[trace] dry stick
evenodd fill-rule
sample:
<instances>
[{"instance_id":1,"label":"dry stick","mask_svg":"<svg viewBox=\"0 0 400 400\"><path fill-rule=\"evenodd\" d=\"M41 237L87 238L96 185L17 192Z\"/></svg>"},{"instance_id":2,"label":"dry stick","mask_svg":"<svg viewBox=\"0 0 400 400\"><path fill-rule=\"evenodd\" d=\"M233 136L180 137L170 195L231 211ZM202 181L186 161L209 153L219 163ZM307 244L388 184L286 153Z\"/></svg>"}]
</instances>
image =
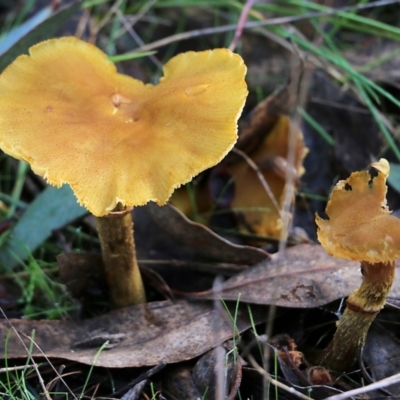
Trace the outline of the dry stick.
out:
<instances>
[{"instance_id":1,"label":"dry stick","mask_svg":"<svg viewBox=\"0 0 400 400\"><path fill-rule=\"evenodd\" d=\"M138 399L140 395L144 389L148 382L148 380L147 379L140 382L137 384L125 394L121 397L121 400L134 400ZM113 396L114 397L115 397L114 393Z\"/></svg>"},{"instance_id":2,"label":"dry stick","mask_svg":"<svg viewBox=\"0 0 400 400\"><path fill-rule=\"evenodd\" d=\"M251 11L252 6L254 5L257 0L247 0L246 3L243 8L238 22L236 31L235 32L234 37L229 47L229 50L234 51L241 36L250 11Z\"/></svg>"},{"instance_id":3,"label":"dry stick","mask_svg":"<svg viewBox=\"0 0 400 400\"><path fill-rule=\"evenodd\" d=\"M59 376L57 376L50 381L46 386L46 387L49 392L54 390L54 391L58 392L59 390L56 388L58 387L60 382L60 378L58 377L65 377L79 374L83 371L76 370L78 371L72 371L64 374L63 372L66 367L65 365L61 365L57 372Z\"/></svg>"},{"instance_id":4,"label":"dry stick","mask_svg":"<svg viewBox=\"0 0 400 400\"><path fill-rule=\"evenodd\" d=\"M281 211L278 203L268 184L257 165L255 163L247 154L240 150L234 147L231 151L242 157L255 172L264 189L270 198L274 206L280 217L281 218L282 218Z\"/></svg>"},{"instance_id":5,"label":"dry stick","mask_svg":"<svg viewBox=\"0 0 400 400\"><path fill-rule=\"evenodd\" d=\"M107 397L112 397L119 396L127 391L130 392L130 389L134 389L139 384L144 381L148 381L150 378L159 372L167 366L167 362L161 361L160 363L140 375L127 385L120 389L108 395L110 396ZM120 399L122 400L124 396Z\"/></svg>"},{"instance_id":6,"label":"dry stick","mask_svg":"<svg viewBox=\"0 0 400 400\"><path fill-rule=\"evenodd\" d=\"M266 372L256 361L252 355L248 355L249 360L253 368L255 368L259 373L263 375L266 380L275 386L297 397L302 400L314 400L309 396L305 395L302 393L293 388L286 385L271 377L271 375ZM329 399L324 399L327 400Z\"/></svg>"},{"instance_id":7,"label":"dry stick","mask_svg":"<svg viewBox=\"0 0 400 400\"><path fill-rule=\"evenodd\" d=\"M111 18L112 16L121 5L122 4L124 0L116 0L112 7L108 10L106 14L100 22L94 27L92 29L90 33L91 34L90 41L90 42L94 42L94 39L102 28L104 27Z\"/></svg>"},{"instance_id":8,"label":"dry stick","mask_svg":"<svg viewBox=\"0 0 400 400\"><path fill-rule=\"evenodd\" d=\"M101 245L104 270L106 280L110 290L113 304L117 307L122 307L134 304L146 303L145 292L137 260L133 232L133 222L130 210L118 205L114 211L103 217L96 217L97 228Z\"/></svg>"},{"instance_id":9,"label":"dry stick","mask_svg":"<svg viewBox=\"0 0 400 400\"><path fill-rule=\"evenodd\" d=\"M396 384L400 382L400 373L390 376L389 377L373 383L369 385L359 388L348 391L347 392L325 398L324 400L344 400L357 395L370 392L371 391L381 389L391 385Z\"/></svg>"},{"instance_id":10,"label":"dry stick","mask_svg":"<svg viewBox=\"0 0 400 400\"><path fill-rule=\"evenodd\" d=\"M23 370L34 367L34 364L27 364L29 365L18 366L10 367L0 368L0 373L4 373L16 371L21 370Z\"/></svg>"},{"instance_id":11,"label":"dry stick","mask_svg":"<svg viewBox=\"0 0 400 400\"><path fill-rule=\"evenodd\" d=\"M284 253L286 248L290 222L290 213L293 206L294 190L294 182L296 177L294 175L295 167L294 169L296 154L296 131L298 126L300 126L300 116L297 110L293 122L289 126L289 135L287 161L289 167L286 170L286 176L281 213L282 227L280 236L279 247L277 256L279 260L284 257ZM291 89L298 94L297 104L304 104L306 95L311 77L311 71L305 71L304 61L301 57L297 47L293 47L292 71L296 71L297 64L300 64L300 73L295 75L291 73ZM264 367L267 374L267 370L269 363L270 351L268 346L264 346ZM273 304L269 309L268 318L269 321L273 321L276 312L276 308ZM268 324L266 328L266 336L269 337L272 333L272 324ZM264 391L267 390L266 381L264 381ZM300 82L302 83L300 87Z\"/></svg>"},{"instance_id":12,"label":"dry stick","mask_svg":"<svg viewBox=\"0 0 400 400\"><path fill-rule=\"evenodd\" d=\"M132 23L128 23L127 19L119 9L116 9L116 14L126 30L132 38L139 46L143 46L144 44L143 40L141 38L132 27ZM162 70L163 66L161 62L153 55L148 56L152 62L156 65L156 67ZM136 23L138 19L136 19L134 23ZM153 0L153 4L156 2Z\"/></svg>"},{"instance_id":13,"label":"dry stick","mask_svg":"<svg viewBox=\"0 0 400 400\"><path fill-rule=\"evenodd\" d=\"M145 16L146 13L156 4L158 0L152 0L145 2L141 9L136 13L134 19L130 21L130 26L132 27Z\"/></svg>"},{"instance_id":14,"label":"dry stick","mask_svg":"<svg viewBox=\"0 0 400 400\"><path fill-rule=\"evenodd\" d=\"M344 12L371 8L398 3L398 0L381 0L372 3L362 4L355 6L349 6L321 12L313 12L296 16L284 17L275 18L263 21L254 21L248 22L244 25L244 29L258 28L259 27L285 24L311 18L334 15ZM141 47L134 50L139 51L146 51L155 49L169 44L175 42L196 37L219 33L223 33L237 30L237 24L233 24L231 25L226 25L218 27L201 29L176 34Z\"/></svg>"}]
</instances>

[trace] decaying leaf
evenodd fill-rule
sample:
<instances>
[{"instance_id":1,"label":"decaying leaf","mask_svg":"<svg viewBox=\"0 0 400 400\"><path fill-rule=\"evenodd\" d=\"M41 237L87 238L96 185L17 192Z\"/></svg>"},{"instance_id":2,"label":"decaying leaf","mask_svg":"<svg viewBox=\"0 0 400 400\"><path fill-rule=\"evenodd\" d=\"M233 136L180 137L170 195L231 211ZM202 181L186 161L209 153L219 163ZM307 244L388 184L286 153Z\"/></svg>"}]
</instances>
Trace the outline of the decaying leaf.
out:
<instances>
[{"instance_id":1,"label":"decaying leaf","mask_svg":"<svg viewBox=\"0 0 400 400\"><path fill-rule=\"evenodd\" d=\"M197 223L190 221L187 217L174 207L167 205L163 207L159 207L154 204L148 204L145 209L151 216L153 220L178 242L189 246L205 259L214 260L220 262L227 262L231 263L251 265L262 261L269 257L268 253L262 250L247 246L241 246L233 244L219 236L206 227Z\"/></svg>"},{"instance_id":2,"label":"decaying leaf","mask_svg":"<svg viewBox=\"0 0 400 400\"><path fill-rule=\"evenodd\" d=\"M174 363L190 359L200 355L212 348L231 338L236 331L242 331L252 326L246 308L241 311L235 325L226 314L222 315L213 309L213 304L164 301L151 303L123 308L95 318L81 321L15 320L0 320L0 358L27 358L27 353L16 333L17 332L29 349L31 341L23 335L33 337L36 344L33 348L32 355L38 357L44 354L50 358L60 358L79 362L85 364L114 368L152 366L161 362ZM256 324L265 318L265 312L258 313L256 308L252 314ZM99 348L107 342L105 349L99 353Z\"/></svg>"},{"instance_id":3,"label":"decaying leaf","mask_svg":"<svg viewBox=\"0 0 400 400\"><path fill-rule=\"evenodd\" d=\"M398 373L400 366L400 347L398 339L388 330L383 330L382 327L377 327L369 330L365 346L363 350L363 359L367 364L369 373L374 382L386 378ZM394 384L385 389L394 394L398 394L400 391L400 383L394 383ZM397 315L392 316L397 317Z\"/></svg>"},{"instance_id":4,"label":"decaying leaf","mask_svg":"<svg viewBox=\"0 0 400 400\"><path fill-rule=\"evenodd\" d=\"M244 160L228 166L235 185L235 195L231 204L233 210L238 209L244 218L244 222L239 225L242 231L275 238L280 238L282 226L282 213L284 197L284 190L288 174L291 172L295 185L303 172L302 162L306 152L301 131L293 125L288 117L282 115L277 120L273 128L254 152L249 155L259 168L271 191L273 197L267 192L255 170ZM287 161L291 146L294 146L294 163L292 168Z\"/></svg>"},{"instance_id":5,"label":"decaying leaf","mask_svg":"<svg viewBox=\"0 0 400 400\"><path fill-rule=\"evenodd\" d=\"M86 298L94 292L100 292L99 288L106 289L106 284L105 277L103 272L102 259L100 254L83 253L63 253L56 256L60 274L61 282L66 285L72 296L78 299Z\"/></svg>"},{"instance_id":6,"label":"decaying leaf","mask_svg":"<svg viewBox=\"0 0 400 400\"><path fill-rule=\"evenodd\" d=\"M240 301L258 304L273 304L286 307L309 308L321 306L337 299L347 296L360 285L361 278L359 262L336 259L328 255L320 245L301 244L286 250L284 257L279 258L275 254L269 262L263 262L240 273L223 283L221 290L217 295L211 291L200 293L196 296L203 298L221 297L225 300L236 300L240 295ZM391 295L395 296L400 288L400 279L396 278Z\"/></svg>"}]
</instances>

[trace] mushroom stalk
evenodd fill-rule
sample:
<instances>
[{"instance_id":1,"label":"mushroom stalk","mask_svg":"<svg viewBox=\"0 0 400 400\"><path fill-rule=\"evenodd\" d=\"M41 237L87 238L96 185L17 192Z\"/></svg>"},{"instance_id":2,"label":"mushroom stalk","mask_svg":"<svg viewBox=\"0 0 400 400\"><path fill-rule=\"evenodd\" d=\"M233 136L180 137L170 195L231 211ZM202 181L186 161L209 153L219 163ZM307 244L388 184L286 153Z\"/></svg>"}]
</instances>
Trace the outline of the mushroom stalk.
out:
<instances>
[{"instance_id":1,"label":"mushroom stalk","mask_svg":"<svg viewBox=\"0 0 400 400\"><path fill-rule=\"evenodd\" d=\"M97 228L101 245L103 262L105 275L111 294L112 301L115 307L122 307L134 304L145 303L146 299L145 292L137 260L133 232L133 222L130 210L118 205L114 211L103 217L97 217Z\"/></svg>"},{"instance_id":2,"label":"mushroom stalk","mask_svg":"<svg viewBox=\"0 0 400 400\"><path fill-rule=\"evenodd\" d=\"M361 262L361 270L364 278L361 286L348 297L347 303L347 307L338 323L336 332L331 342L320 359L320 364L334 371L348 371L355 363L364 344L369 327L379 312L384 306L386 298L393 283L395 274L395 262L377 263Z\"/></svg>"}]
</instances>

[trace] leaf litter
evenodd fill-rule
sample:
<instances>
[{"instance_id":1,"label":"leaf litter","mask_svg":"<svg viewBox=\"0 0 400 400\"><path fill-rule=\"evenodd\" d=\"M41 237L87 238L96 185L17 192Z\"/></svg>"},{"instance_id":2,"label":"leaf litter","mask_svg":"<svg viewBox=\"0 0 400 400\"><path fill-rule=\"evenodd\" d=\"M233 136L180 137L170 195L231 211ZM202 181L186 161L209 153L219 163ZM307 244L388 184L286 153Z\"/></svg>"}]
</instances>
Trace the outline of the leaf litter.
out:
<instances>
[{"instance_id":1,"label":"leaf litter","mask_svg":"<svg viewBox=\"0 0 400 400\"><path fill-rule=\"evenodd\" d=\"M161 362L174 363L192 359L221 344L235 335L251 327L251 321L247 308L241 308L236 321L232 321L227 313L220 314L211 303L190 303L186 301L173 302L165 301L133 306L115 310L105 315L81 321L15 320L0 320L0 358L24 358L28 356L20 341L23 332L22 339L28 348L32 347L30 341L24 336L31 337L35 344L30 355L36 357L58 358L75 361L85 364L113 368L154 366ZM266 319L262 310L253 310L252 317L256 324ZM103 351L98 350L107 342Z\"/></svg>"},{"instance_id":2,"label":"leaf litter","mask_svg":"<svg viewBox=\"0 0 400 400\"><path fill-rule=\"evenodd\" d=\"M163 278L167 269L171 270L170 274L180 276L174 281L166 280L172 292L181 291L186 286L189 297L196 298L197 302L153 302L143 306L113 311L102 316L80 321L50 321L10 320L16 330L30 336L34 329L35 341L50 359L63 358L91 365L102 345L108 342L97 358L96 364L114 367L155 365L161 361L177 363L197 357L236 335L232 322L226 315L221 318L221 314L207 299L222 298L228 302L240 299L241 303L278 306L296 309L322 307L335 300L346 296L360 284L359 263L335 260L326 255L319 245L298 245L270 258L266 251L247 246L232 246L208 229L186 219L172 208L168 208L147 212L162 232L145 233L138 250L144 261L171 259L171 255L183 264L155 269ZM361 104L348 96L348 92L332 83L329 77L322 80L314 78L312 87L317 91L309 93L312 100L307 109L315 119L319 119L339 144L333 150L329 145L314 147L318 140L306 123L302 129L313 156L306 160L306 174L302 177L299 189L326 196L334 179L356 169L362 169L383 147L374 120L368 114L368 119L354 117L352 110L356 107L360 115L366 111ZM207 176L194 183L206 187L204 196L218 201L219 212L230 211L235 192L228 190L222 200L218 194L232 177L226 164L217 174ZM395 373L396 363L389 367L385 375L379 366L387 362L388 354L379 359L375 357L386 344L384 333L381 337L371 336L373 345L364 358L371 367L373 380ZM314 212L323 207L320 200L297 202L293 223L303 227L309 224L306 232L314 238ZM94 292L101 283L100 266L94 268L97 281L93 283L88 269L79 271L79 262L85 264L89 259L68 255L65 270L74 262L78 265L73 277L80 286L77 290L81 297L92 282ZM8 332L12 332L7 345L8 357L27 358L19 340L11 330L7 321L1 321L0 337L3 343ZM211 279L205 280L198 293L188 279L195 280L205 272L195 275L196 262L205 264ZM249 322L247 308L242 307L237 324L240 331L247 331L243 336L249 335ZM222 283L218 290L211 290L213 276L218 273L233 277ZM253 314L255 324L267 321L268 307L262 307ZM391 293L392 300L399 297L400 283L397 277ZM237 243L244 244L249 243L248 237L229 235ZM318 394L317 390L312 392L313 398L323 398L338 390ZM217 267L217 263L231 264L230 274ZM240 213L235 212L231 220L242 222ZM284 375L289 376L291 371L280 362ZM390 352L397 354L397 345L395 340ZM39 357L43 354L33 346L33 354ZM249 368L244 367L244 376L250 376ZM197 199L201 206L202 196L197 192ZM260 78L265 76L265 68L261 68ZM333 93L335 106L329 103ZM280 399L289 398L280 391ZM244 145L245 154L252 152ZM54 222L50 229L61 226ZM185 269L190 270L190 274L183 274ZM260 86L270 85L266 80ZM253 227L247 223L250 234ZM221 328L215 336L216 326ZM81 277L88 272L87 280ZM393 311L392 319L398 316ZM30 340L24 339L29 347ZM295 332L299 338L302 332ZM139 220L137 230L141 230Z\"/></svg>"}]
</instances>

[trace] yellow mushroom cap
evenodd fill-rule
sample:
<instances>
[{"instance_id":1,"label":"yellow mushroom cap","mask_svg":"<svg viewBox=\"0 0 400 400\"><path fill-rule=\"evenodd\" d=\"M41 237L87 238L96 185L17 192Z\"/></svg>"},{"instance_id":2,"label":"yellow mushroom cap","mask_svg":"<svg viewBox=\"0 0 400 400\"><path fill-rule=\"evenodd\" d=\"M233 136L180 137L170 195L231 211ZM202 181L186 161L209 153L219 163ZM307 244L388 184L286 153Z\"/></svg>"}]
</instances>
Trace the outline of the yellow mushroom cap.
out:
<instances>
[{"instance_id":1,"label":"yellow mushroom cap","mask_svg":"<svg viewBox=\"0 0 400 400\"><path fill-rule=\"evenodd\" d=\"M340 258L362 261L373 263L393 261L400 256L400 219L390 215L386 202L386 195L387 189L386 182L390 169L388 161L384 159L370 165L378 171L372 175L367 171L353 172L348 179L338 182L334 188L326 208L329 221L317 216L316 221L318 227L318 239L328 253Z\"/></svg>"},{"instance_id":2,"label":"yellow mushroom cap","mask_svg":"<svg viewBox=\"0 0 400 400\"><path fill-rule=\"evenodd\" d=\"M175 188L191 180L195 175L219 162L233 146L237 138L237 123L247 95L247 87L244 79L246 68L241 57L225 49L182 53L171 59L164 67L164 74L158 85L145 84L128 76L120 74L102 51L92 45L73 37L44 41L32 47L29 55L20 55L0 76L0 148L5 152L30 164L33 170L54 185L70 184L79 202L96 216L102 216L113 210L118 202L128 206L142 205L151 200L164 205Z\"/></svg>"}]
</instances>

